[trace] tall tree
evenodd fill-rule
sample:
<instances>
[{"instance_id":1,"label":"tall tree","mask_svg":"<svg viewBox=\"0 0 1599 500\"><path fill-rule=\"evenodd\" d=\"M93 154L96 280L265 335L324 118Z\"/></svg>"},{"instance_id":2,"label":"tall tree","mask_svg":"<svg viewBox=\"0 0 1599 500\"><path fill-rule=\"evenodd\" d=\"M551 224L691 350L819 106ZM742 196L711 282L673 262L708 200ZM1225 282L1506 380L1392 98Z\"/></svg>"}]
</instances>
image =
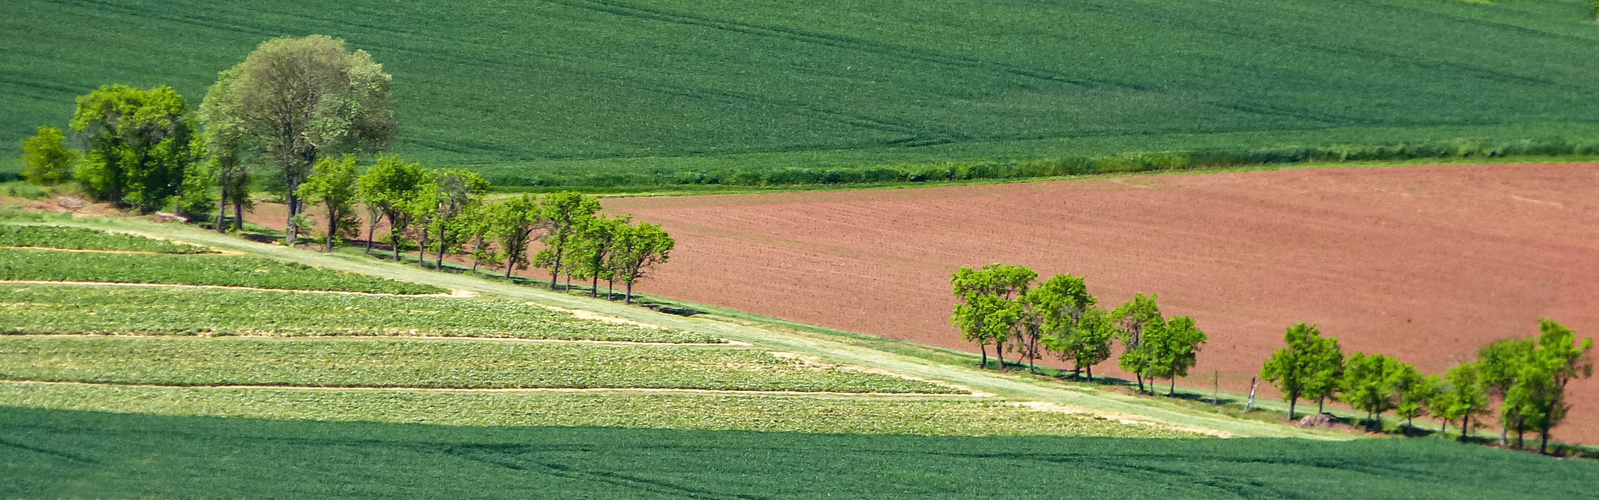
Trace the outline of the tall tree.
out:
<instances>
[{"instance_id":1,"label":"tall tree","mask_svg":"<svg viewBox=\"0 0 1599 500\"><path fill-rule=\"evenodd\" d=\"M616 259L612 260L616 265L614 272L616 278L623 282L626 288L624 302L630 304L634 285L649 274L655 266L667 262L675 245L675 240L658 225L641 222L638 224L618 227L613 246Z\"/></svg>"},{"instance_id":2,"label":"tall tree","mask_svg":"<svg viewBox=\"0 0 1599 500\"><path fill-rule=\"evenodd\" d=\"M433 226L439 220L442 194L436 185L433 176L427 175L418 187L416 196L405 204L404 208L410 219L417 244L419 267L426 269L426 262L425 253L428 247L430 235L434 234Z\"/></svg>"},{"instance_id":3,"label":"tall tree","mask_svg":"<svg viewBox=\"0 0 1599 500\"><path fill-rule=\"evenodd\" d=\"M327 208L328 222L325 251L332 252L340 235L349 230L342 230L340 224L349 220L354 213L354 203L358 196L357 158L353 155L346 155L341 158L324 158L318 161L309 177L297 190L296 194L314 204L322 204Z\"/></svg>"},{"instance_id":4,"label":"tall tree","mask_svg":"<svg viewBox=\"0 0 1599 500\"><path fill-rule=\"evenodd\" d=\"M1540 321L1540 335L1536 341L1536 349L1521 369L1516 385L1512 386L1506 405L1519 405L1521 414L1540 435L1540 453L1547 453L1552 428L1560 424L1571 408L1566 401L1566 387L1572 379L1592 377L1594 365L1590 355L1594 341L1590 338L1577 341L1574 331L1553 320L1545 318Z\"/></svg>"},{"instance_id":5,"label":"tall tree","mask_svg":"<svg viewBox=\"0 0 1599 500\"><path fill-rule=\"evenodd\" d=\"M1406 419L1405 428L1410 429L1414 427L1413 422L1414 418L1430 414L1436 398L1440 391L1441 382L1437 376L1430 376L1423 374L1410 363L1399 363L1398 370L1395 376L1394 397L1396 415Z\"/></svg>"},{"instance_id":6,"label":"tall tree","mask_svg":"<svg viewBox=\"0 0 1599 500\"><path fill-rule=\"evenodd\" d=\"M1444 420L1447 428L1447 421L1460 420L1461 435L1460 440L1466 440L1474 418L1488 414L1490 402L1487 389L1483 381L1478 363L1464 363L1451 368L1446 372L1442 389L1434 399L1431 409L1433 414Z\"/></svg>"},{"instance_id":7,"label":"tall tree","mask_svg":"<svg viewBox=\"0 0 1599 500\"><path fill-rule=\"evenodd\" d=\"M1111 314L1118 324L1118 331L1123 347L1123 352L1117 363L1122 369L1135 375L1140 392L1145 392L1144 376L1153 368L1155 361L1150 354L1146 340L1147 335L1164 327L1165 320L1160 311L1157 303L1158 295L1136 294L1134 299L1117 307Z\"/></svg>"},{"instance_id":8,"label":"tall tree","mask_svg":"<svg viewBox=\"0 0 1599 500\"><path fill-rule=\"evenodd\" d=\"M1507 433L1511 428L1518 429L1518 442L1526 421L1520 415L1517 406L1505 403L1511 387L1516 385L1521 367L1533 353L1535 345L1532 341L1520 339L1502 339L1489 344L1481 349L1478 354L1478 363L1483 383L1491 396L1501 401L1499 420L1501 428L1500 445L1508 445Z\"/></svg>"},{"instance_id":9,"label":"tall tree","mask_svg":"<svg viewBox=\"0 0 1599 500\"><path fill-rule=\"evenodd\" d=\"M1316 400L1318 405L1318 414L1325 412L1324 404L1329 399L1334 397L1337 391L1344 373L1345 365L1345 357L1337 338L1319 338L1312 354L1312 375L1303 388L1303 398Z\"/></svg>"},{"instance_id":10,"label":"tall tree","mask_svg":"<svg viewBox=\"0 0 1599 500\"><path fill-rule=\"evenodd\" d=\"M394 155L381 155L373 166L360 176L358 183L361 196L367 206L387 220L389 225L389 240L392 247L394 261L399 262L401 243L412 219L409 205L417 199L428 178L427 172L417 162L407 162ZM376 218L368 222L367 251L370 252L377 222Z\"/></svg>"},{"instance_id":11,"label":"tall tree","mask_svg":"<svg viewBox=\"0 0 1599 500\"><path fill-rule=\"evenodd\" d=\"M951 276L952 293L960 300L952 314L952 322L961 332L964 340L979 342L984 367L987 359L986 344L994 341L1001 371L1004 369L1003 350L1006 343L1029 317L1019 300L1026 295L1038 273L1027 267L995 263L983 266L978 269L963 267Z\"/></svg>"},{"instance_id":12,"label":"tall tree","mask_svg":"<svg viewBox=\"0 0 1599 500\"><path fill-rule=\"evenodd\" d=\"M202 142L196 139L196 124L184 98L170 87L162 86L147 90L121 85L107 85L80 99L70 127L86 140L89 149L75 175L93 197L149 213L165 205L171 198L180 194L185 173L203 153Z\"/></svg>"},{"instance_id":13,"label":"tall tree","mask_svg":"<svg viewBox=\"0 0 1599 500\"><path fill-rule=\"evenodd\" d=\"M494 226L494 207L483 203L475 203L467 206L460 215L452 223L456 226L451 230L457 234L461 235L463 241L470 246L470 255L473 261L471 272L475 275L481 262L497 260L496 254L493 248L492 237Z\"/></svg>"},{"instance_id":14,"label":"tall tree","mask_svg":"<svg viewBox=\"0 0 1599 500\"><path fill-rule=\"evenodd\" d=\"M23 169L22 177L31 183L44 186L52 186L71 179L71 169L78 159L78 153L67 147L65 134L59 127L49 126L37 126L35 136L21 140L22 155L19 161Z\"/></svg>"},{"instance_id":15,"label":"tall tree","mask_svg":"<svg viewBox=\"0 0 1599 500\"><path fill-rule=\"evenodd\" d=\"M235 108L240 103L229 94L238 75L237 68L220 73L218 82L212 85L202 103L197 118L204 127L203 136L206 144L210 167L219 190L219 210L216 222L217 232L226 232L224 221L229 203L234 206L234 228L242 231L242 212L252 203L248 190L250 175L244 160L248 133L241 119L242 114Z\"/></svg>"},{"instance_id":16,"label":"tall tree","mask_svg":"<svg viewBox=\"0 0 1599 500\"><path fill-rule=\"evenodd\" d=\"M563 265L566 261L574 241L580 236L581 228L600 210L600 203L595 199L576 192L560 192L548 196L543 203L546 230L541 239L545 246L535 257L535 266L551 269L550 289L554 290Z\"/></svg>"},{"instance_id":17,"label":"tall tree","mask_svg":"<svg viewBox=\"0 0 1599 500\"><path fill-rule=\"evenodd\" d=\"M1317 375L1319 350L1322 346L1321 332L1316 326L1300 323L1287 329L1284 338L1286 346L1278 350L1264 363L1261 373L1261 379L1271 383L1290 400L1288 420L1294 420L1297 400L1304 396L1308 387L1314 384Z\"/></svg>"},{"instance_id":18,"label":"tall tree","mask_svg":"<svg viewBox=\"0 0 1599 500\"><path fill-rule=\"evenodd\" d=\"M1146 335L1145 342L1150 364L1150 369L1147 375L1151 380L1158 378L1167 378L1171 380L1168 396L1175 396L1175 378L1186 376L1189 369L1197 363L1197 355L1201 345L1208 340L1207 335L1197 327L1194 318L1186 316L1178 316L1166 321L1158 328Z\"/></svg>"},{"instance_id":19,"label":"tall tree","mask_svg":"<svg viewBox=\"0 0 1599 500\"><path fill-rule=\"evenodd\" d=\"M620 226L632 224L630 216L623 215L615 218L597 217L588 220L581 229L572 252L571 264L579 278L591 279L591 297L597 297L597 289L598 281L603 278L610 279L613 270L607 264L614 251L614 242Z\"/></svg>"},{"instance_id":20,"label":"tall tree","mask_svg":"<svg viewBox=\"0 0 1599 500\"><path fill-rule=\"evenodd\" d=\"M1092 367L1111 357L1111 345L1117 334L1116 323L1107 312L1098 307L1089 306L1076 321L1067 328L1046 334L1042 341L1047 351L1055 353L1063 360L1073 361L1074 379L1086 372L1086 379L1093 381Z\"/></svg>"},{"instance_id":21,"label":"tall tree","mask_svg":"<svg viewBox=\"0 0 1599 500\"><path fill-rule=\"evenodd\" d=\"M218 92L215 119L235 123L251 140L244 143L258 149L266 161L279 169L286 189L289 222L286 241L293 242L299 229L293 224L303 207L296 192L320 156L342 153L366 153L384 150L392 144L397 132L390 89L391 76L363 50L349 51L344 41L320 35L278 38L264 42L242 62L222 74L210 92Z\"/></svg>"},{"instance_id":22,"label":"tall tree","mask_svg":"<svg viewBox=\"0 0 1599 500\"><path fill-rule=\"evenodd\" d=\"M435 269L443 269L442 261L446 253L465 242L464 234L458 235L452 231L458 226L453 222L471 207L480 203L480 196L489 190L490 184L480 174L466 170L450 169L435 172L433 185L437 188L437 218L433 224L437 243L436 262Z\"/></svg>"},{"instance_id":23,"label":"tall tree","mask_svg":"<svg viewBox=\"0 0 1599 500\"><path fill-rule=\"evenodd\" d=\"M1084 279L1078 276L1065 274L1053 276L1025 294L1024 301L1031 306L1038 322L1036 331L1042 339L1046 339L1044 349L1065 355L1069 351L1074 358L1076 353L1076 341L1078 326L1086 312L1097 304L1097 300L1087 291ZM1027 350L1030 355L1036 355L1040 338L1029 339L1030 346ZM1082 371L1080 363L1077 368L1077 376ZM1033 360L1030 356L1030 369Z\"/></svg>"},{"instance_id":24,"label":"tall tree","mask_svg":"<svg viewBox=\"0 0 1599 500\"><path fill-rule=\"evenodd\" d=\"M492 209L490 232L500 250L498 256L505 259L505 278L509 280L514 269L527 267L527 258L526 251L533 233L542 227L543 222L541 218L542 210L536 199L525 194L520 197L510 199L495 205Z\"/></svg>"},{"instance_id":25,"label":"tall tree","mask_svg":"<svg viewBox=\"0 0 1599 500\"><path fill-rule=\"evenodd\" d=\"M1348 361L1340 387L1340 400L1353 407L1368 412L1366 420L1369 429L1384 412L1394 409L1396 405L1395 396L1402 364L1395 358L1379 354L1369 356L1357 351Z\"/></svg>"}]
</instances>

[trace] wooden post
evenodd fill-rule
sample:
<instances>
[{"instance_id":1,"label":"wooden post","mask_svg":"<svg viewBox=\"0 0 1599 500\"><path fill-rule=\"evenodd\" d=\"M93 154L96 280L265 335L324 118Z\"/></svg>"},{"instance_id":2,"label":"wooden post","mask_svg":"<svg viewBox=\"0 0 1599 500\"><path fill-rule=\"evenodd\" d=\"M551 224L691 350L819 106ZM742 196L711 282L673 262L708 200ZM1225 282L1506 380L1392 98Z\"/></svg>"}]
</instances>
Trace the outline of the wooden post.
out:
<instances>
[{"instance_id":1,"label":"wooden post","mask_svg":"<svg viewBox=\"0 0 1599 500\"><path fill-rule=\"evenodd\" d=\"M1252 377L1251 388L1248 400L1246 407L1246 412L1252 411L1253 407L1255 403L1255 398L1256 388L1258 384L1258 379Z\"/></svg>"}]
</instances>

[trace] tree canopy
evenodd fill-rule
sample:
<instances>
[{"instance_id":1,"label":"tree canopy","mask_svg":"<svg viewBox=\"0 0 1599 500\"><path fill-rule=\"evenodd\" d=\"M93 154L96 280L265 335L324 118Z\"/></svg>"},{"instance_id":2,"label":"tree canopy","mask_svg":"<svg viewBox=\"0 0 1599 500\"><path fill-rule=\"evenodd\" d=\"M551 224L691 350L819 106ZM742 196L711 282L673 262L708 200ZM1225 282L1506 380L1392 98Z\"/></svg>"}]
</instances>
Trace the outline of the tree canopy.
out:
<instances>
[{"instance_id":1,"label":"tree canopy","mask_svg":"<svg viewBox=\"0 0 1599 500\"><path fill-rule=\"evenodd\" d=\"M146 90L113 83L80 98L70 127L87 141L88 151L74 175L88 193L98 200L111 202L147 213L162 207L181 192L185 173L203 153L203 142L197 140L195 122L184 98L167 85Z\"/></svg>"},{"instance_id":2,"label":"tree canopy","mask_svg":"<svg viewBox=\"0 0 1599 500\"><path fill-rule=\"evenodd\" d=\"M21 176L31 183L44 186L52 186L69 180L72 174L71 169L78 159L78 152L66 147L66 136L59 127L49 126L38 126L35 135L21 140L21 146L23 153L19 160L20 165L23 169Z\"/></svg>"}]
</instances>

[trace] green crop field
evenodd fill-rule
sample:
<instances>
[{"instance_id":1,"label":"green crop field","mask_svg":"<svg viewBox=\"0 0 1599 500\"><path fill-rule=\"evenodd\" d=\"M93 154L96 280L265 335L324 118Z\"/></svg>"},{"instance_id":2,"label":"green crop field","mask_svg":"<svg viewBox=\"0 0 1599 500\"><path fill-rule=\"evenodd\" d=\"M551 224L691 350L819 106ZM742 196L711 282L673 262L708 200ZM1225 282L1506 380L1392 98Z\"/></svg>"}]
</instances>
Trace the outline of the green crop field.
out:
<instances>
[{"instance_id":1,"label":"green crop field","mask_svg":"<svg viewBox=\"0 0 1599 500\"><path fill-rule=\"evenodd\" d=\"M316 6L282 0L230 4L190 1L61 2L17 0L0 25L0 143L13 144L39 124L65 125L76 97L106 83L171 84L197 105L210 82L268 37L326 33L372 53L393 74L403 131L397 151L433 166L470 166L503 184L600 186L722 182L784 182L786 169L961 161L1041 159L1138 152L1435 142L1446 150L1455 138L1595 143L1598 136L1599 29L1582 0L1475 2L1452 0L1274 0L1208 1L1104 0L982 2L974 0L870 1L773 2L565 0L530 4L457 0L403 4L363 0ZM828 174L794 178L826 183Z\"/></svg>"},{"instance_id":2,"label":"green crop field","mask_svg":"<svg viewBox=\"0 0 1599 500\"><path fill-rule=\"evenodd\" d=\"M207 285L299 290L408 294L427 294L445 292L441 288L392 280L348 272L319 269L304 265L255 257L75 252L27 249L0 249L0 280L84 281L95 282Z\"/></svg>"},{"instance_id":3,"label":"green crop field","mask_svg":"<svg viewBox=\"0 0 1599 500\"><path fill-rule=\"evenodd\" d=\"M353 497L684 498L967 498L997 496L1024 498L1300 498L1304 499L1391 498L1582 498L1599 479L1599 465L1460 446L1438 440L1381 439L1346 442L1258 439L1121 439L1043 436L982 438L599 428L479 427L380 423L336 423L141 415L0 407L0 495L20 497Z\"/></svg>"},{"instance_id":4,"label":"green crop field","mask_svg":"<svg viewBox=\"0 0 1599 500\"><path fill-rule=\"evenodd\" d=\"M718 343L722 340L700 333L579 318L571 313L509 300L490 298L400 297L341 294L307 294L251 290L15 284L0 285L0 333L48 333L299 336L346 335L486 337L542 339L690 343Z\"/></svg>"},{"instance_id":5,"label":"green crop field","mask_svg":"<svg viewBox=\"0 0 1599 500\"><path fill-rule=\"evenodd\" d=\"M495 388L664 388L819 392L960 393L949 387L891 376L813 365L749 348L714 346L613 345L456 340L197 338L189 337L120 337L0 336L0 379L15 380L180 386L255 385L334 387Z\"/></svg>"},{"instance_id":6,"label":"green crop field","mask_svg":"<svg viewBox=\"0 0 1599 500\"><path fill-rule=\"evenodd\" d=\"M81 250L109 250L177 254L192 254L215 253L211 248L160 240L127 234L115 234L92 229L66 226L22 225L0 224L0 247L34 247Z\"/></svg>"}]
</instances>

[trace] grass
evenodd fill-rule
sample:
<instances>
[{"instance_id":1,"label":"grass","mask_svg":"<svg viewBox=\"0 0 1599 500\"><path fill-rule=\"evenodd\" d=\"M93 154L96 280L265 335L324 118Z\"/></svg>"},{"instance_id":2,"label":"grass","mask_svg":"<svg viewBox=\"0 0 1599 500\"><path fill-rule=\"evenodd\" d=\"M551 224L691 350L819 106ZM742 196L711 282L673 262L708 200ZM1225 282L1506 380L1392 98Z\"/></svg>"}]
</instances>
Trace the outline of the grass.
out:
<instances>
[{"instance_id":1,"label":"grass","mask_svg":"<svg viewBox=\"0 0 1599 500\"><path fill-rule=\"evenodd\" d=\"M992 400L940 397L712 394L612 393L516 393L381 391L315 391L266 389L120 387L0 382L0 407L100 411L176 416L207 416L301 421L419 423L443 425L499 427L551 426L885 434L996 436L1015 435L1090 435L1124 437L1195 438L1199 435L1148 426L1127 425L1086 415L1035 411Z\"/></svg>"},{"instance_id":2,"label":"grass","mask_svg":"<svg viewBox=\"0 0 1599 500\"><path fill-rule=\"evenodd\" d=\"M0 247L29 247L86 250L106 250L129 251L171 254L193 254L216 253L215 250L199 246L149 238L128 234L115 234L82 227L0 224Z\"/></svg>"},{"instance_id":3,"label":"grass","mask_svg":"<svg viewBox=\"0 0 1599 500\"><path fill-rule=\"evenodd\" d=\"M716 343L722 340L700 333L579 318L571 313L504 299L486 298L398 297L339 294L298 294L272 291L146 287L115 287L0 284L0 333L70 333L109 334L308 336L341 335L501 337L506 338L694 343Z\"/></svg>"},{"instance_id":4,"label":"grass","mask_svg":"<svg viewBox=\"0 0 1599 500\"><path fill-rule=\"evenodd\" d=\"M195 105L216 77L266 39L280 35L329 34L371 53L393 74L399 115L406 127L397 151L430 165L474 167L503 184L608 187L776 179L795 168L826 176L872 176L866 167L1118 156L1129 151L1243 151L1343 145L1440 144L1467 137L1509 144L1521 139L1591 142L1599 136L1593 93L1599 35L1583 1L1485 2L1437 0L1179 2L1092 0L1065 3L1028 0L997 4L972 0L813 2L800 9L778 2L563 1L521 6L462 1L398 5L370 0L343 2L312 11L285 0L234 5L194 2L67 3L21 0L0 23L0 68L0 142L14 143L40 124L65 125L76 97L106 83L172 84ZM79 32L83 44L53 44L51 33Z\"/></svg>"},{"instance_id":5,"label":"grass","mask_svg":"<svg viewBox=\"0 0 1599 500\"><path fill-rule=\"evenodd\" d=\"M735 498L968 498L998 495L1021 498L1303 498L1580 498L1599 480L1599 465L1458 445L1437 440L1370 440L1338 442L1268 439L1118 439L1087 437L1032 436L987 438L567 427L497 428L385 423L330 423L0 408L0 476L0 495L11 497L360 497Z\"/></svg>"},{"instance_id":6,"label":"grass","mask_svg":"<svg viewBox=\"0 0 1599 500\"><path fill-rule=\"evenodd\" d=\"M209 285L297 290L335 291L405 294L427 294L445 292L442 288L392 280L349 272L320 269L304 265L254 257L116 254L24 249L0 249L0 280L72 281Z\"/></svg>"},{"instance_id":7,"label":"grass","mask_svg":"<svg viewBox=\"0 0 1599 500\"><path fill-rule=\"evenodd\" d=\"M445 340L188 338L176 337L11 337L0 338L0 379L40 381L183 386L250 385L329 387L495 388L651 388L814 392L951 393L963 392L948 387L891 376L816 365L778 357L761 350L733 347L612 345Z\"/></svg>"}]
</instances>

